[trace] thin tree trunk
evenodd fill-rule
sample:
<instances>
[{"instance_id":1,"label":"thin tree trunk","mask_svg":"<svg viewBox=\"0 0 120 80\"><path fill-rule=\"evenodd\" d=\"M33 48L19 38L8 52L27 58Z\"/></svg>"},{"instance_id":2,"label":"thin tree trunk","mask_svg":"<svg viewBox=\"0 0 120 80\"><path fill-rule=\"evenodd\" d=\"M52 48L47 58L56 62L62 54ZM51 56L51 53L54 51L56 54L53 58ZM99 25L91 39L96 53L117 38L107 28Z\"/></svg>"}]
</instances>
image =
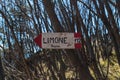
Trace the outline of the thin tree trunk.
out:
<instances>
[{"instance_id":1,"label":"thin tree trunk","mask_svg":"<svg viewBox=\"0 0 120 80\"><path fill-rule=\"evenodd\" d=\"M63 32L64 30L61 25L58 19L56 14L55 14L53 2L52 4L51 0L43 0L43 3L46 10L50 19L53 26L54 26L54 30L57 32Z\"/></svg>"},{"instance_id":2,"label":"thin tree trunk","mask_svg":"<svg viewBox=\"0 0 120 80\"><path fill-rule=\"evenodd\" d=\"M2 64L1 57L0 58L0 80L4 80L5 75L4 72Z\"/></svg>"}]
</instances>

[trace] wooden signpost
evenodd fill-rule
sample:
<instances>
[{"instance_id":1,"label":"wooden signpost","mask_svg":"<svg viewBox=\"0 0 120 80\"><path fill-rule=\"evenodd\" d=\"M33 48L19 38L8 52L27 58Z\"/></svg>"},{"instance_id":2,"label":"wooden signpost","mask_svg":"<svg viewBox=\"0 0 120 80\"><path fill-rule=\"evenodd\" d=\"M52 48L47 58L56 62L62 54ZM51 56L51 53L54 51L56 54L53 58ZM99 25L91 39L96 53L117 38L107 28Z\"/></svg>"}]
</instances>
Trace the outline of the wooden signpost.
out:
<instances>
[{"instance_id":1,"label":"wooden signpost","mask_svg":"<svg viewBox=\"0 0 120 80\"><path fill-rule=\"evenodd\" d=\"M41 34L37 36L34 40L36 44L40 46L40 48L47 49L76 49L74 48L80 49L81 47L81 34L79 33L41 33Z\"/></svg>"}]
</instances>

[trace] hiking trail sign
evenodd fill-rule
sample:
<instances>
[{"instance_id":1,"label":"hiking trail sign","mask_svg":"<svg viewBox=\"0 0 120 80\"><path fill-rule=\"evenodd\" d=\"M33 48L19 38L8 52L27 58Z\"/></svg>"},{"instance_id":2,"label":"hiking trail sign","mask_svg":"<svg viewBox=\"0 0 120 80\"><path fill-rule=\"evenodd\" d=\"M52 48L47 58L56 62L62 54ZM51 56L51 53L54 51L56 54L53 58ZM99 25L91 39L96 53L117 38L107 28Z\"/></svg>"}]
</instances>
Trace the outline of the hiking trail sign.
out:
<instances>
[{"instance_id":1,"label":"hiking trail sign","mask_svg":"<svg viewBox=\"0 0 120 80\"><path fill-rule=\"evenodd\" d=\"M80 49L81 47L81 34L79 33L41 33L41 34L37 36L34 40L37 45L39 45L40 48L47 49L76 49L74 48Z\"/></svg>"}]
</instances>

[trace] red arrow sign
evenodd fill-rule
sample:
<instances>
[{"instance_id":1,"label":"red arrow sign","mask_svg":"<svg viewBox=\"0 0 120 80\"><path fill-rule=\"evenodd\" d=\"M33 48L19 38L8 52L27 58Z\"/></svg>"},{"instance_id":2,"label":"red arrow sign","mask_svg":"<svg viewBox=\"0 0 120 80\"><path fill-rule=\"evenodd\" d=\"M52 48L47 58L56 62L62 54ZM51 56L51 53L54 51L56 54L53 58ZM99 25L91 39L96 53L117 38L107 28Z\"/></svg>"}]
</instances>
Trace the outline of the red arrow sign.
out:
<instances>
[{"instance_id":1,"label":"red arrow sign","mask_svg":"<svg viewBox=\"0 0 120 80\"><path fill-rule=\"evenodd\" d=\"M34 40L36 43L36 44L40 45L38 46L42 48L42 34L38 35Z\"/></svg>"},{"instance_id":2,"label":"red arrow sign","mask_svg":"<svg viewBox=\"0 0 120 80\"><path fill-rule=\"evenodd\" d=\"M42 48L47 49L70 49L79 48L77 49L81 48L81 34L79 33L41 33L41 34L34 39L34 40L36 43L37 44Z\"/></svg>"}]
</instances>

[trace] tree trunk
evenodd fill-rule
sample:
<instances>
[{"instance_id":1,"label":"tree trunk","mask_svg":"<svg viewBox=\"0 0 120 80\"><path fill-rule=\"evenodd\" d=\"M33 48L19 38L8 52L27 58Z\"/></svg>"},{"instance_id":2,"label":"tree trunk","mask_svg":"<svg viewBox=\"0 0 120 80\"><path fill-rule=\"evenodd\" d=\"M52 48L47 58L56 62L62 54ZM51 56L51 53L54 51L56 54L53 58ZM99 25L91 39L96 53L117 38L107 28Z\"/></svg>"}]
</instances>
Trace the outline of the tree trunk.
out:
<instances>
[{"instance_id":1,"label":"tree trunk","mask_svg":"<svg viewBox=\"0 0 120 80\"><path fill-rule=\"evenodd\" d=\"M0 56L0 80L4 80L4 76L5 77L3 68L1 58Z\"/></svg>"},{"instance_id":2,"label":"tree trunk","mask_svg":"<svg viewBox=\"0 0 120 80\"><path fill-rule=\"evenodd\" d=\"M65 51L68 53L70 59L72 60L73 64L74 65L78 65L79 68L77 69L79 69L80 77L81 80L94 80L89 71L87 66L82 64L80 66L80 62L78 61L80 61L78 57L77 56L79 55L75 56L75 54L74 50L67 50L69 51ZM54 7L50 0L43 0L44 5L49 17L50 17L51 23L52 23L54 27L56 32L60 32L64 31L61 26L60 22L59 22L54 10ZM72 51L73 53L70 52Z\"/></svg>"}]
</instances>

